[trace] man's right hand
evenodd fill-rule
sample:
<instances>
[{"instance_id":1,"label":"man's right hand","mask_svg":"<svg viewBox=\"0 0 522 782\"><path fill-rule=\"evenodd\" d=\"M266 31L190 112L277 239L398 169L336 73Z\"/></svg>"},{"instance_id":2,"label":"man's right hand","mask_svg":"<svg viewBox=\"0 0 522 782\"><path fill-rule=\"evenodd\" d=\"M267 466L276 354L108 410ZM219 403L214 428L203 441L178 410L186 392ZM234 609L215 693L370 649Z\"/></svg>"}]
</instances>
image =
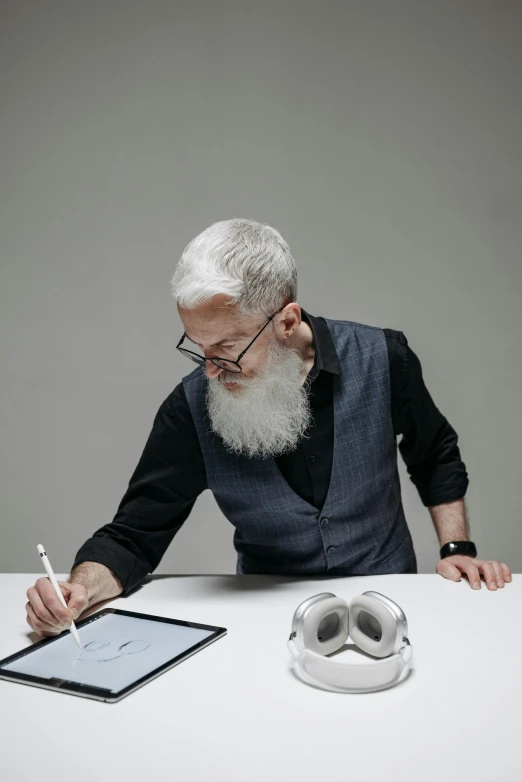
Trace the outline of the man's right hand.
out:
<instances>
[{"instance_id":1,"label":"man's right hand","mask_svg":"<svg viewBox=\"0 0 522 782\"><path fill-rule=\"evenodd\" d=\"M123 586L114 572L103 564L91 561L85 561L76 566L71 573L68 582L58 581L67 606L66 609L59 599L48 577L40 577L33 586L27 590L28 603L26 604L27 622L34 631L43 636L58 635L70 626L71 621L75 621L85 609L102 601L113 599L123 592Z\"/></svg>"},{"instance_id":2,"label":"man's right hand","mask_svg":"<svg viewBox=\"0 0 522 782\"><path fill-rule=\"evenodd\" d=\"M28 601L26 605L27 621L31 628L41 636L53 636L59 634L70 626L71 622L76 620L89 604L87 589L83 584L78 583L58 582L68 608L64 607L57 595L48 577L40 577L35 584L27 590Z\"/></svg>"}]
</instances>

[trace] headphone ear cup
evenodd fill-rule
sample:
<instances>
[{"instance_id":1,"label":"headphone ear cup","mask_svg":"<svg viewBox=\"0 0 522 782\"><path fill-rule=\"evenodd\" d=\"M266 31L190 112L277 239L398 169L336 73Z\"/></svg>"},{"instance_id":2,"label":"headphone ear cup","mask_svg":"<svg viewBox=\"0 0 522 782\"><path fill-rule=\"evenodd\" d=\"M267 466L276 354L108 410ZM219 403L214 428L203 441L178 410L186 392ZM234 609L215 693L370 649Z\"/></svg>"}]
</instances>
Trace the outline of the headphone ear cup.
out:
<instances>
[{"instance_id":1,"label":"headphone ear cup","mask_svg":"<svg viewBox=\"0 0 522 782\"><path fill-rule=\"evenodd\" d=\"M331 597L323 600L310 607L304 616L300 633L296 641L298 648L311 650L322 655L330 654L343 646L348 637L348 605L346 601L337 597Z\"/></svg>"},{"instance_id":2,"label":"headphone ear cup","mask_svg":"<svg viewBox=\"0 0 522 782\"><path fill-rule=\"evenodd\" d=\"M376 598L363 595L359 595L352 600L349 607L349 635L352 641L363 651L373 656L381 658L391 655L394 651L398 632L397 621L391 610Z\"/></svg>"}]
</instances>

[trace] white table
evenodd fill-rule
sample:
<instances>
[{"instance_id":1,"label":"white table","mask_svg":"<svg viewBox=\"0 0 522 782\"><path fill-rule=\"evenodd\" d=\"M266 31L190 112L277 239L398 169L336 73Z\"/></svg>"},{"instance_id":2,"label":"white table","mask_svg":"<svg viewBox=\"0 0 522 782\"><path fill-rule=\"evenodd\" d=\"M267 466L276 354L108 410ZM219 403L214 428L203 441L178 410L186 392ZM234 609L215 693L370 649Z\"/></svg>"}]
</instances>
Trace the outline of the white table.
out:
<instances>
[{"instance_id":1,"label":"white table","mask_svg":"<svg viewBox=\"0 0 522 782\"><path fill-rule=\"evenodd\" d=\"M300 580L267 576L153 576L136 594L104 604L120 608L226 627L229 634L117 703L109 704L0 680L0 780L7 782L60 779L65 772L70 782L145 781L192 782L227 780L231 782L346 779L359 782L389 780L424 782L463 779L479 782L522 779L521 709L522 705L522 579L516 573L504 589L473 591L465 580L455 584L435 574ZM294 610L303 599L328 590L348 600L366 590L377 590L397 602L406 614L415 667L406 680L396 687L375 693L354 695L332 693L304 685L292 675L286 643ZM36 641L25 621L26 590L40 574L0 574L1 617L0 659ZM363 658L350 648L343 652L347 659Z\"/></svg>"}]
</instances>

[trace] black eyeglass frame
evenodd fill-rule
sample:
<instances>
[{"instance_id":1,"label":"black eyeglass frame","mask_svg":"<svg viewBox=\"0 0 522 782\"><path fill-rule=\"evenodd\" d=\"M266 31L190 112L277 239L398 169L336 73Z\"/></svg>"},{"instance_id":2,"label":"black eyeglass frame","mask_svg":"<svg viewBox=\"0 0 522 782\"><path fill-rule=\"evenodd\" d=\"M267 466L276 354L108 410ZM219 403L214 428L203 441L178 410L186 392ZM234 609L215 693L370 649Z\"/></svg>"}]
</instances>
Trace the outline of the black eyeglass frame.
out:
<instances>
[{"instance_id":1,"label":"black eyeglass frame","mask_svg":"<svg viewBox=\"0 0 522 782\"><path fill-rule=\"evenodd\" d=\"M242 369L239 362L251 346L277 314L283 310L284 306L271 315L261 329L242 352L238 356L236 360L227 359L219 357L205 357L200 354L196 353L185 348L180 347L186 336L185 331L175 348L180 352L201 366L206 366L206 361L210 361L216 366L221 369L235 373L241 373ZM221 361L227 364L237 366L239 369L232 369L228 370L216 363L216 361Z\"/></svg>"}]
</instances>

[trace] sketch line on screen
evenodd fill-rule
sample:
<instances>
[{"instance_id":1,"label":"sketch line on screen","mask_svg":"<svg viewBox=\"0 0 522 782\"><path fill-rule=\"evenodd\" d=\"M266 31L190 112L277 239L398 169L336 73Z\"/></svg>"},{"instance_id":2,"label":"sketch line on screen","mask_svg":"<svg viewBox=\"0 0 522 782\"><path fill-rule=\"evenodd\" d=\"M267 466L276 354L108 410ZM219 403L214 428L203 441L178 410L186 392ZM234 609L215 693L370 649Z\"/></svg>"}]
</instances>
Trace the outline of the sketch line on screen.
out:
<instances>
[{"instance_id":1,"label":"sketch line on screen","mask_svg":"<svg viewBox=\"0 0 522 782\"><path fill-rule=\"evenodd\" d=\"M121 644L106 640L92 640L83 646L81 653L77 658L78 661L92 663L104 663L111 662L125 655L141 653L150 647L151 643L143 640L128 640ZM94 656L99 652L102 656Z\"/></svg>"}]
</instances>

